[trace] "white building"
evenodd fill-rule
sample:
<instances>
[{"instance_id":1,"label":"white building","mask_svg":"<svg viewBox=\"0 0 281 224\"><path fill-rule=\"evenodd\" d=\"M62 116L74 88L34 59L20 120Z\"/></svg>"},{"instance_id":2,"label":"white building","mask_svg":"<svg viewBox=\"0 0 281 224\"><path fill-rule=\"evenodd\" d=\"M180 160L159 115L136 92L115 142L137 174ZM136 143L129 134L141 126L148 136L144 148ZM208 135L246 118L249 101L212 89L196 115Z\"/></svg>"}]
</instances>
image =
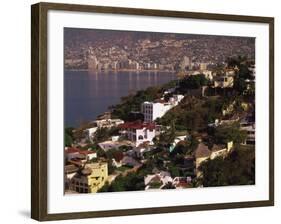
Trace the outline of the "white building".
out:
<instances>
[{"instance_id":1,"label":"white building","mask_svg":"<svg viewBox=\"0 0 281 224\"><path fill-rule=\"evenodd\" d=\"M158 118L160 118L165 115L165 113L178 104L184 97L183 95L174 95L174 96L170 98L168 102L166 102L163 100L156 102L146 102L142 103L141 108L141 112L143 113L144 117L144 122L151 122L157 119Z\"/></svg>"},{"instance_id":2,"label":"white building","mask_svg":"<svg viewBox=\"0 0 281 224\"><path fill-rule=\"evenodd\" d=\"M84 131L88 138L89 139L91 140L94 136L98 128L99 127L93 127L85 129L85 131Z\"/></svg>"},{"instance_id":3,"label":"white building","mask_svg":"<svg viewBox=\"0 0 281 224\"><path fill-rule=\"evenodd\" d=\"M144 121L147 122L151 122L158 118L161 118L166 112L172 108L172 105L169 103L163 103L159 102L155 103L151 102L145 102L142 104L141 111L144 116Z\"/></svg>"},{"instance_id":4,"label":"white building","mask_svg":"<svg viewBox=\"0 0 281 224\"><path fill-rule=\"evenodd\" d=\"M243 144L248 145L254 145L255 143L255 125L254 123L242 122L240 124L240 130L246 131L247 132L247 136L244 142L243 143Z\"/></svg>"},{"instance_id":5,"label":"white building","mask_svg":"<svg viewBox=\"0 0 281 224\"><path fill-rule=\"evenodd\" d=\"M171 105L174 106L175 106L179 104L179 102L185 97L182 95L172 95L174 96L169 98L169 103L173 104Z\"/></svg>"},{"instance_id":6,"label":"white building","mask_svg":"<svg viewBox=\"0 0 281 224\"><path fill-rule=\"evenodd\" d=\"M209 70L205 70L201 72L204 74L205 78L212 81L214 76L213 77L213 72Z\"/></svg>"},{"instance_id":7,"label":"white building","mask_svg":"<svg viewBox=\"0 0 281 224\"><path fill-rule=\"evenodd\" d=\"M153 144L153 141L152 141L156 134L156 125L153 123L142 123L138 121L136 122L127 122L119 126L121 129L121 134L127 137L130 141L135 142L135 145L138 146L143 143L147 143L151 145Z\"/></svg>"},{"instance_id":8,"label":"white building","mask_svg":"<svg viewBox=\"0 0 281 224\"><path fill-rule=\"evenodd\" d=\"M165 171L162 171L155 174L151 174L144 177L144 181L146 188L145 186L145 190L153 189L153 187L151 185L154 183L159 183L159 187L156 188L160 189L162 188L166 185L170 183L173 183L173 180L170 173Z\"/></svg>"},{"instance_id":9,"label":"white building","mask_svg":"<svg viewBox=\"0 0 281 224\"><path fill-rule=\"evenodd\" d=\"M95 123L98 128L108 128L115 127L123 123L124 123L124 121L120 119L98 119L100 120L96 120Z\"/></svg>"},{"instance_id":10,"label":"white building","mask_svg":"<svg viewBox=\"0 0 281 224\"><path fill-rule=\"evenodd\" d=\"M228 76L235 76L235 70L233 69L225 69L225 75Z\"/></svg>"},{"instance_id":11,"label":"white building","mask_svg":"<svg viewBox=\"0 0 281 224\"><path fill-rule=\"evenodd\" d=\"M190 71L191 67L191 61L189 57L185 56L184 56L180 64L181 71L182 70L186 70L188 68Z\"/></svg>"},{"instance_id":12,"label":"white building","mask_svg":"<svg viewBox=\"0 0 281 224\"><path fill-rule=\"evenodd\" d=\"M88 128L85 129L84 132L89 140L92 140L95 135L96 131L100 128L109 128L116 127L121 124L125 122L124 121L120 119L100 119L96 120L92 123L92 127Z\"/></svg>"},{"instance_id":13,"label":"white building","mask_svg":"<svg viewBox=\"0 0 281 224\"><path fill-rule=\"evenodd\" d=\"M214 87L217 88L217 87L224 88L232 88L234 84L234 78L230 76L223 76L221 77L216 77L214 81Z\"/></svg>"},{"instance_id":14,"label":"white building","mask_svg":"<svg viewBox=\"0 0 281 224\"><path fill-rule=\"evenodd\" d=\"M91 160L95 158L97 158L97 152L92 150L82 150L77 148L69 147L65 147L65 158L69 161L73 159Z\"/></svg>"}]
</instances>

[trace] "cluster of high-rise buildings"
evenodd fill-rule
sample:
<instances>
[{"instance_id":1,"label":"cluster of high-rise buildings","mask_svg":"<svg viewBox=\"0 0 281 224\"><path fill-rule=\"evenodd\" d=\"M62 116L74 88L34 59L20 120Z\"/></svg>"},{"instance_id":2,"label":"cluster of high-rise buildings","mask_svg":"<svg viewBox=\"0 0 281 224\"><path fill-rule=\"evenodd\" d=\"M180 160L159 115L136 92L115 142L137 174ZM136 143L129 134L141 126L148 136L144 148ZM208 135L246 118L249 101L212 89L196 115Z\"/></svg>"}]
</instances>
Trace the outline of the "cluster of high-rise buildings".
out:
<instances>
[{"instance_id":1,"label":"cluster of high-rise buildings","mask_svg":"<svg viewBox=\"0 0 281 224\"><path fill-rule=\"evenodd\" d=\"M254 42L254 38L230 37L206 36L200 35L193 35L163 34L145 33L145 35L140 35L139 32L118 32L111 31L110 36L107 31L103 31L99 38L94 38L96 35L95 31L86 31L91 32L94 39L87 39L81 34L78 43L73 36L66 37L65 46L65 69L72 69L109 70L131 69L132 70L164 70L173 71L199 69L206 69L208 65L213 66L218 63L224 62L229 57L240 55L246 55L249 59L254 58L255 53Z\"/></svg>"}]
</instances>

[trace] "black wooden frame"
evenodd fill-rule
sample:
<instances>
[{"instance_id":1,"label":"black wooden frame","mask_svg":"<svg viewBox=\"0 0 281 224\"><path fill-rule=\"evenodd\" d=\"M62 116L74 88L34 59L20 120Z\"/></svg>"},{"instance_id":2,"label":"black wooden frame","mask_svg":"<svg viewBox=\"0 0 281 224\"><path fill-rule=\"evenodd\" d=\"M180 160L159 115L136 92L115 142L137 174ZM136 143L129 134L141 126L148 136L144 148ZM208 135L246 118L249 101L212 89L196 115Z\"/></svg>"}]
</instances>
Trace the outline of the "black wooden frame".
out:
<instances>
[{"instance_id":1,"label":"black wooden frame","mask_svg":"<svg viewBox=\"0 0 281 224\"><path fill-rule=\"evenodd\" d=\"M66 4L48 3L39 3L31 6L31 29L32 27L31 37L32 41L31 46L31 55L32 59L31 68L31 85L32 89L31 100L31 127L32 140L31 155L32 162L31 165L31 218L41 221L50 220L85 218L132 215L178 212L235 208L249 207L270 206L274 206L274 18L266 17L231 15L202 13L175 11L170 11L143 9L111 7ZM269 149L269 200L259 201L194 205L136 209L101 211L93 211L72 213L48 214L47 197L47 114L47 14L48 10L78 11L83 12L92 12L118 14L153 16L183 18L189 18L213 20L236 21L245 22L264 23L269 24L269 63L269 74L270 104L269 111L270 115L269 128L270 131L269 136L270 140Z\"/></svg>"}]
</instances>

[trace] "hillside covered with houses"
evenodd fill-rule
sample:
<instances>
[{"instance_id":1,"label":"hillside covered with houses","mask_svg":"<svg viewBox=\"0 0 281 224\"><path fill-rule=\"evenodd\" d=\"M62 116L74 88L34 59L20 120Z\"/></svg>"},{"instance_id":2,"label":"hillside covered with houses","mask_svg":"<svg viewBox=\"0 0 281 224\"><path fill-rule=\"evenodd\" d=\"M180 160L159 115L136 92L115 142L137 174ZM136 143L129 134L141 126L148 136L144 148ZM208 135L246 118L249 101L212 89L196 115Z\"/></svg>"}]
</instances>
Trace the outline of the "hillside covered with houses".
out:
<instances>
[{"instance_id":1,"label":"hillside covered with houses","mask_svg":"<svg viewBox=\"0 0 281 224\"><path fill-rule=\"evenodd\" d=\"M64 172L65 176L65 193L86 193L170 189L235 185L255 184L255 62L242 57L229 58L225 66L220 66L210 69L206 66L199 67L196 71L179 71L177 79L160 86L154 86L136 92L120 99L120 103L112 106L96 119L74 128L65 128L65 146L64 150L65 160Z\"/></svg>"}]
</instances>

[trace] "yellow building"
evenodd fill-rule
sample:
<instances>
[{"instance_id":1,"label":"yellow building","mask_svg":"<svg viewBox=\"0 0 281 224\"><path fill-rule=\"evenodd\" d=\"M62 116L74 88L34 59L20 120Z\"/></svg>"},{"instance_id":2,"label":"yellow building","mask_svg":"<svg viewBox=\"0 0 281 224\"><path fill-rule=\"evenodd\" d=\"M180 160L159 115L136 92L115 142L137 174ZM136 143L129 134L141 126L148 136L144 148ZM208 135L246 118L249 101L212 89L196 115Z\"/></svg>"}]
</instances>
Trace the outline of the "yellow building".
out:
<instances>
[{"instance_id":1,"label":"yellow building","mask_svg":"<svg viewBox=\"0 0 281 224\"><path fill-rule=\"evenodd\" d=\"M211 160L214 159L219 156L226 156L230 151L233 147L233 141L229 141L231 142L227 142L226 146L213 145L212 150L211 148L211 153L210 158Z\"/></svg>"},{"instance_id":2,"label":"yellow building","mask_svg":"<svg viewBox=\"0 0 281 224\"><path fill-rule=\"evenodd\" d=\"M101 162L99 163L92 163L86 164L83 170L77 172L72 178L69 185L69 189L80 193L95 193L102 187L103 187L108 177L108 166L106 162Z\"/></svg>"}]
</instances>

